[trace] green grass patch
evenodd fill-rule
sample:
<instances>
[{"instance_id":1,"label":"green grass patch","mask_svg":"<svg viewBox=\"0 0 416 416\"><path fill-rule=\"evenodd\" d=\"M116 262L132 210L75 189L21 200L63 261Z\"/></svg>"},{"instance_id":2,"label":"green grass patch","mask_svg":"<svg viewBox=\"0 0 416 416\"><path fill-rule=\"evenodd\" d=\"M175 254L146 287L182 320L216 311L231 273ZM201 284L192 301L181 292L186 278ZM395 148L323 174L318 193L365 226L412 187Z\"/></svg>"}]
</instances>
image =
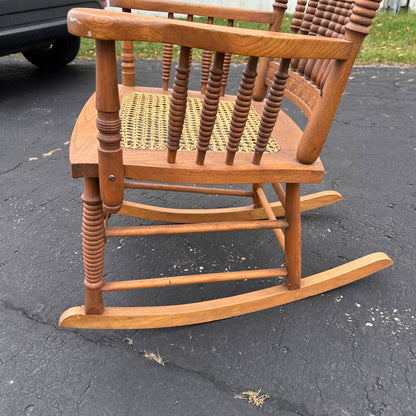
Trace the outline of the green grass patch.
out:
<instances>
[{"instance_id":1,"label":"green grass patch","mask_svg":"<svg viewBox=\"0 0 416 416\"><path fill-rule=\"evenodd\" d=\"M416 13L409 12L400 14L386 13L378 13L372 25L370 34L365 40L357 59L357 63L368 64L401 64L416 65ZM163 45L155 43L145 42L135 42L134 45L136 59L147 60L161 60L163 52ZM95 58L95 45L93 40L89 39L82 39L79 56ZM239 21L235 23L235 27L254 29L267 30L267 25L247 22ZM282 32L290 32L290 17L285 17L282 27ZM201 58L202 52L199 50L193 50L193 59L198 62ZM233 56L233 62L242 62L246 60L246 57ZM216 24L226 25L227 21L224 19L216 19ZM117 42L117 55L119 59L121 55L121 44ZM179 48L175 47L174 52L174 58L176 60ZM202 18L195 20L201 22L206 21Z\"/></svg>"},{"instance_id":2,"label":"green grass patch","mask_svg":"<svg viewBox=\"0 0 416 416\"><path fill-rule=\"evenodd\" d=\"M416 65L416 13L409 12L400 14L386 13L379 13L375 18L370 33L365 40L358 56L358 62L368 64L403 64Z\"/></svg>"}]
</instances>

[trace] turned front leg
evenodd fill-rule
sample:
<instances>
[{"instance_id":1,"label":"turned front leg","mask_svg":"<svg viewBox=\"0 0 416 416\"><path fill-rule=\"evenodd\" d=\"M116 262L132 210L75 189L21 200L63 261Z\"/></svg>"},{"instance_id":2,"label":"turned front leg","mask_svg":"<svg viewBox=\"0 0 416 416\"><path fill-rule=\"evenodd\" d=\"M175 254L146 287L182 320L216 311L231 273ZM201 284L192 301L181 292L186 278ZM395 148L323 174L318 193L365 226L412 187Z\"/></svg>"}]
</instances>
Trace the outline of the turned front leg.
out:
<instances>
[{"instance_id":1,"label":"turned front leg","mask_svg":"<svg viewBox=\"0 0 416 416\"><path fill-rule=\"evenodd\" d=\"M285 231L285 264L288 271L285 283L288 289L297 289L300 287L301 279L301 229L300 206L300 185L295 183L288 183L286 186L286 205L285 216L289 226Z\"/></svg>"},{"instance_id":2,"label":"turned front leg","mask_svg":"<svg viewBox=\"0 0 416 416\"><path fill-rule=\"evenodd\" d=\"M104 235L104 215L99 190L99 183L98 178L85 178L85 185L84 192L82 196L83 206L82 239L83 253L84 271L85 275L84 284L86 288L85 311L86 314L103 314L104 307L101 289L104 283L103 275L105 238Z\"/></svg>"}]
</instances>

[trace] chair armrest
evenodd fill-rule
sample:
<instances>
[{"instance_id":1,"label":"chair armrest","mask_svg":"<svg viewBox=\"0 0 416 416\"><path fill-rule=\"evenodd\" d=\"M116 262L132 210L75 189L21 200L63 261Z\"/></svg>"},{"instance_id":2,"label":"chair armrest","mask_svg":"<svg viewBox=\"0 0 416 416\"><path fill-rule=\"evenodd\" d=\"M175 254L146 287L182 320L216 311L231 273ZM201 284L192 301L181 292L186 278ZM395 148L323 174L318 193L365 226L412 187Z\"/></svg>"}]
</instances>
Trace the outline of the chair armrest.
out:
<instances>
[{"instance_id":1,"label":"chair armrest","mask_svg":"<svg viewBox=\"0 0 416 416\"><path fill-rule=\"evenodd\" d=\"M68 14L68 24L69 32L78 36L103 40L133 40L164 43L170 43L194 48L198 48L247 56L255 56L275 58L317 59L337 59L344 60L348 59L353 45L350 41L316 36L310 36L262 31L210 25L205 24L110 11L90 9L72 9Z\"/></svg>"}]
</instances>

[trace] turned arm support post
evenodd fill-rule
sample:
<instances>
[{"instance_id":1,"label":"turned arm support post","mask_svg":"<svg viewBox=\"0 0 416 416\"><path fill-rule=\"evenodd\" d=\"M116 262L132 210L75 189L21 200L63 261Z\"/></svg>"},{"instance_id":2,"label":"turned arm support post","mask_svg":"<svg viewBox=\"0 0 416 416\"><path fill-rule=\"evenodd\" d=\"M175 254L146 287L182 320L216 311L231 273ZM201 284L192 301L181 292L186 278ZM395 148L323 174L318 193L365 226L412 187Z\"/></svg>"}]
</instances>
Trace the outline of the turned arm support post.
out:
<instances>
[{"instance_id":1,"label":"turned arm support post","mask_svg":"<svg viewBox=\"0 0 416 416\"><path fill-rule=\"evenodd\" d=\"M110 41L96 40L96 98L98 139L99 143L98 152L100 192L104 207L108 212L115 213L120 209L123 200L124 188L123 162L122 157L122 150L120 145L121 137L120 131L121 125L119 114L120 106L118 88L115 48L115 41Z\"/></svg>"}]
</instances>

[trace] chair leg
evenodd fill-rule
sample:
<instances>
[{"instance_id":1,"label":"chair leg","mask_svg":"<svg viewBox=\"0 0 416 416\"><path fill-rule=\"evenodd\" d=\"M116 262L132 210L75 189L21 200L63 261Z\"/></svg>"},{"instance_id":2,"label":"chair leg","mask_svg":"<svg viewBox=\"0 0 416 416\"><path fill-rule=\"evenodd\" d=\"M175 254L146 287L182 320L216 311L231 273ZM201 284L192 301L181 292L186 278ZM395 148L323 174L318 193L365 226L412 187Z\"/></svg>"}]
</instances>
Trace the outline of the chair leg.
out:
<instances>
[{"instance_id":1,"label":"chair leg","mask_svg":"<svg viewBox=\"0 0 416 416\"><path fill-rule=\"evenodd\" d=\"M285 231L285 265L288 271L286 278L285 284L288 289L297 289L300 287L301 279L301 230L300 207L300 184L296 183L288 183L286 186L286 214L285 216L289 226Z\"/></svg>"},{"instance_id":2,"label":"chair leg","mask_svg":"<svg viewBox=\"0 0 416 416\"><path fill-rule=\"evenodd\" d=\"M83 251L84 271L85 275L84 284L86 288L85 311L86 314L103 314L104 307L101 288L104 284L103 274L105 238L104 235L104 214L99 189L99 183L97 178L85 178L85 185L84 192L82 196L83 206L82 241Z\"/></svg>"},{"instance_id":3,"label":"chair leg","mask_svg":"<svg viewBox=\"0 0 416 416\"><path fill-rule=\"evenodd\" d=\"M262 205L260 200L257 194L257 191L255 191L259 188L264 188L264 184L262 183L254 183L252 184L253 202L253 206L256 207L261 207Z\"/></svg>"}]
</instances>

